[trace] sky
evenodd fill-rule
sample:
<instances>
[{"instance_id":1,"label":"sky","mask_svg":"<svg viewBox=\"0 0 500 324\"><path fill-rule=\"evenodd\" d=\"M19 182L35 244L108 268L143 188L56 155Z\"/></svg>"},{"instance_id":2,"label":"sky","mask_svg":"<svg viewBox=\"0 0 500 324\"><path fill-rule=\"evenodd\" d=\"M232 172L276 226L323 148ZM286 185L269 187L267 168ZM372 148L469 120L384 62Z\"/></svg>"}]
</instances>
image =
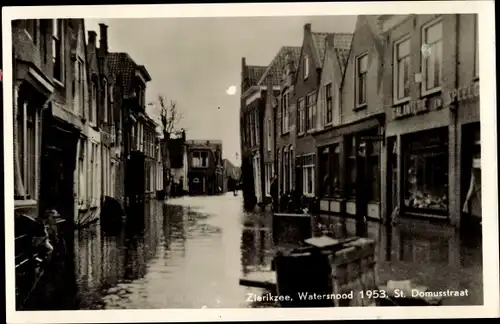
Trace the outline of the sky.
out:
<instances>
[{"instance_id":1,"label":"sky","mask_svg":"<svg viewBox=\"0 0 500 324\"><path fill-rule=\"evenodd\" d=\"M127 52L137 64L144 65L153 79L147 84L146 101L154 104L148 108L148 114L159 122L159 112L154 105L158 106L158 96L163 95L167 101L174 100L183 116L177 127L186 129L187 139L223 140L223 156L236 165L240 165L239 114L240 104L241 58L245 56L247 64L267 66L276 54L281 46L302 46L303 25L311 22L313 32L353 32L356 16L332 16L290 17L231 17L174 18L85 19L86 31L93 30L97 32L99 41L99 22L108 25L108 47L110 52ZM227 90L232 86L236 87L234 94Z\"/></svg>"}]
</instances>

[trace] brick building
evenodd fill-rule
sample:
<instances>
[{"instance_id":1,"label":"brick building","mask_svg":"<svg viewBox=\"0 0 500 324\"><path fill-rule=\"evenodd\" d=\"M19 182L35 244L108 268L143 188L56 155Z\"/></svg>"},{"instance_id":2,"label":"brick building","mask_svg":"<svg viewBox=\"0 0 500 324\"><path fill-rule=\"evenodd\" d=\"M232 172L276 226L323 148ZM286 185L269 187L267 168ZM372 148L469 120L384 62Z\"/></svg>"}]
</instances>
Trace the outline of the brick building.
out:
<instances>
[{"instance_id":1,"label":"brick building","mask_svg":"<svg viewBox=\"0 0 500 324\"><path fill-rule=\"evenodd\" d=\"M117 140L122 144L123 149L122 154L123 164L125 205L128 205L140 202L144 199L145 181L145 177L144 172L137 172L137 170L145 170L145 157L143 149L143 125L142 121L146 113L145 91L147 83L152 80L146 68L142 65L138 65L127 53L109 53L109 66L116 79L115 86L120 90L115 92L115 116L118 116L116 123L121 125L118 132ZM119 172L117 176L121 176Z\"/></svg>"},{"instance_id":2,"label":"brick building","mask_svg":"<svg viewBox=\"0 0 500 324\"><path fill-rule=\"evenodd\" d=\"M246 64L246 59L242 57L240 116L241 147L242 157L242 176L243 194L245 206L252 209L257 203L262 202L264 187L261 176L264 169L264 165L262 159L262 147L260 144L262 140L263 134L262 122L265 109L265 96L262 92L267 90L267 86L258 86L257 84L264 73L267 67L263 66L252 66Z\"/></svg>"},{"instance_id":3,"label":"brick building","mask_svg":"<svg viewBox=\"0 0 500 324\"><path fill-rule=\"evenodd\" d=\"M188 163L188 179L189 195L214 195L222 192L224 186L223 181L223 170L222 147L222 142L218 140L186 140L187 155Z\"/></svg>"},{"instance_id":4,"label":"brick building","mask_svg":"<svg viewBox=\"0 0 500 324\"><path fill-rule=\"evenodd\" d=\"M317 127L317 93L319 88L324 61L327 37L334 36L334 43L335 48L349 49L351 44L352 34L340 34L312 32L310 24L305 24L304 29L303 43L299 61L295 83L293 89L293 100L296 104L296 137L295 159L292 152L292 161L295 161L294 166L286 166L286 168L295 169L295 181L290 181L295 183L295 189L300 193L307 197L314 197L316 194L316 188L317 160L315 140L313 134ZM285 188L287 188L286 181L285 182Z\"/></svg>"},{"instance_id":5,"label":"brick building","mask_svg":"<svg viewBox=\"0 0 500 324\"><path fill-rule=\"evenodd\" d=\"M262 83L267 83L266 104L264 118L265 123L264 132L264 155L265 170L264 174L265 190L266 195L270 196L270 189L272 176L280 174L283 158L279 152L283 152L293 148L295 141L294 127L292 127L293 109L287 105L283 105L283 102L289 103L289 94L283 98L281 89L289 89L293 83L297 64L300 53L300 47L284 46L279 51L273 59L262 77Z\"/></svg>"},{"instance_id":6,"label":"brick building","mask_svg":"<svg viewBox=\"0 0 500 324\"><path fill-rule=\"evenodd\" d=\"M423 15L383 16L379 18L380 27L388 42L384 59L384 89L383 103L386 108L387 122L386 130L387 144L387 193L385 207L387 215L396 206L400 207L402 216L441 218L459 226L462 219L471 220L481 218L480 181L479 87L477 15L469 14L450 15ZM464 204L469 208L469 213L463 215ZM465 201L470 190L470 198Z\"/></svg>"},{"instance_id":7,"label":"brick building","mask_svg":"<svg viewBox=\"0 0 500 324\"><path fill-rule=\"evenodd\" d=\"M317 196L321 198L320 203L320 211L341 213L341 207L343 200L342 193L343 173L340 168L344 166L343 159L342 137L335 135L341 124L341 93L350 49L347 49L343 46L337 47L335 41L335 35L329 35L326 40L326 50L321 77L320 85L318 89L317 110L317 122L316 131L313 135L315 139L318 152L318 165L316 179L316 188Z\"/></svg>"}]
</instances>

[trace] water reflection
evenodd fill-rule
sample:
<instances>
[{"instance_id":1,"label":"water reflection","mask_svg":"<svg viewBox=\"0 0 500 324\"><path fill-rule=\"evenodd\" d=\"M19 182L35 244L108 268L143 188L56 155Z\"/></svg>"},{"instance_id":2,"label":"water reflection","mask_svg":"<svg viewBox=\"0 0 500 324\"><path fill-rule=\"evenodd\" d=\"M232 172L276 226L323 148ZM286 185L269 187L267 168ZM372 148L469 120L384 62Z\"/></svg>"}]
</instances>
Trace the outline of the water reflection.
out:
<instances>
[{"instance_id":1,"label":"water reflection","mask_svg":"<svg viewBox=\"0 0 500 324\"><path fill-rule=\"evenodd\" d=\"M246 301L247 292L262 293L260 289L250 289L239 285L239 277L251 271L269 271L275 248L273 242L271 226L271 215L243 212L241 197L230 195L215 197L188 197L170 200L168 205L153 199L141 206L134 206L129 211L133 216L124 228L113 235L105 234L96 223L91 227L75 232L75 258L78 308L132 309L136 308L184 308L221 307L225 308L262 307ZM469 297L445 300L446 304L482 304L482 254L480 237L472 240L470 235L461 234L450 227L428 223L418 220L401 220L397 226L387 226L372 222L368 222L367 235L378 241L376 257L379 281L411 279L432 289L469 289ZM355 235L356 229L355 220L320 214L314 221L315 235L319 235L322 229L329 229L338 238Z\"/></svg>"}]
</instances>

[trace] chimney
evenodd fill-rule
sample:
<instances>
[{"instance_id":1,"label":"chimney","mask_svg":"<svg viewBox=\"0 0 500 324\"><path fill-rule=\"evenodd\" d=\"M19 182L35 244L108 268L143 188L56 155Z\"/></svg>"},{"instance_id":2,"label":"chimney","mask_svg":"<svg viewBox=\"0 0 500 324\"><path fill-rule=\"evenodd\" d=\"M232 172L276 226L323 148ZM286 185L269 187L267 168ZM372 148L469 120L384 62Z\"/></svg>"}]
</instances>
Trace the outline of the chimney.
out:
<instances>
[{"instance_id":1,"label":"chimney","mask_svg":"<svg viewBox=\"0 0 500 324\"><path fill-rule=\"evenodd\" d=\"M310 23L306 23L304 26L304 32L306 33L310 33L311 31L311 25Z\"/></svg>"},{"instance_id":2,"label":"chimney","mask_svg":"<svg viewBox=\"0 0 500 324\"><path fill-rule=\"evenodd\" d=\"M107 32L108 26L102 23L99 24L100 30L100 48L105 52L103 53L108 53L108 45Z\"/></svg>"},{"instance_id":3,"label":"chimney","mask_svg":"<svg viewBox=\"0 0 500 324\"><path fill-rule=\"evenodd\" d=\"M246 58L244 57L242 57L242 63L241 68L242 66L242 71L245 69L246 65Z\"/></svg>"},{"instance_id":4,"label":"chimney","mask_svg":"<svg viewBox=\"0 0 500 324\"><path fill-rule=\"evenodd\" d=\"M91 46L95 46L96 40L97 35L95 31L88 31L88 45Z\"/></svg>"}]
</instances>

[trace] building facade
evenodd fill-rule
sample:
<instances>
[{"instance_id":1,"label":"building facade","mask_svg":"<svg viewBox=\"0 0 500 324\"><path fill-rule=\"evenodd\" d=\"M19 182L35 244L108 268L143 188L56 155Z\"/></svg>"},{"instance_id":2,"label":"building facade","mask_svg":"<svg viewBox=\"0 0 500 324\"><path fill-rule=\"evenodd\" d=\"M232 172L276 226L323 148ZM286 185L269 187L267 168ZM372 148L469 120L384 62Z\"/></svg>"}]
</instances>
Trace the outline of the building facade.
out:
<instances>
[{"instance_id":1,"label":"building facade","mask_svg":"<svg viewBox=\"0 0 500 324\"><path fill-rule=\"evenodd\" d=\"M245 206L252 209L257 203L262 203L265 190L261 175L264 173L264 164L262 158L263 152L261 144L263 135L262 124L265 107L265 93L267 86L258 86L257 84L264 73L267 67L263 66L252 66L246 64L246 59L242 57L242 73L240 111L241 146L242 158L242 174L243 194Z\"/></svg>"},{"instance_id":2,"label":"building facade","mask_svg":"<svg viewBox=\"0 0 500 324\"><path fill-rule=\"evenodd\" d=\"M158 166L157 155L157 145L156 124L151 118L144 114L142 126L143 124L142 147L145 157L144 171L145 177L145 182L144 186L145 190L145 199L149 200L151 199L155 199L156 195L156 190L155 179L157 178L156 174L158 173L157 166Z\"/></svg>"},{"instance_id":3,"label":"building facade","mask_svg":"<svg viewBox=\"0 0 500 324\"><path fill-rule=\"evenodd\" d=\"M280 155L278 151L283 152L285 148L293 147L294 138L291 117L293 108L286 106L280 105L281 89L284 83L288 82L292 83L295 67L300 51L300 47L284 46L283 45L270 63L258 84L265 85L267 89L265 95L265 108L263 122L264 127L263 142L263 156L264 168L263 179L265 195L270 198L271 194L270 190L273 174L278 177L280 168ZM287 130L283 132L280 130Z\"/></svg>"},{"instance_id":4,"label":"building facade","mask_svg":"<svg viewBox=\"0 0 500 324\"><path fill-rule=\"evenodd\" d=\"M316 189L317 195L320 199L320 211L325 212L342 213L343 199L341 182L343 182L341 168L345 165L342 161L344 157L342 143L342 137L335 134L341 123L341 95L345 72L350 49L343 46L336 46L335 39L337 35L329 35L326 40L326 50L318 93L317 104L317 129L314 135L318 153L318 170L316 178Z\"/></svg>"},{"instance_id":5,"label":"building facade","mask_svg":"<svg viewBox=\"0 0 500 324\"><path fill-rule=\"evenodd\" d=\"M223 184L223 174L220 174L216 171L221 169L223 165L222 156L222 142L217 140L186 140L188 167L188 186L190 195L214 195L222 192Z\"/></svg>"},{"instance_id":6,"label":"building facade","mask_svg":"<svg viewBox=\"0 0 500 324\"><path fill-rule=\"evenodd\" d=\"M146 114L145 109L146 105L145 96L146 85L152 79L144 65L139 65L126 53L109 53L109 66L112 72L118 80L116 83L120 90L119 101L120 107L115 110L119 115L119 120L121 127L120 141L123 141L123 165L125 189L124 187L125 205L135 204L144 200L145 184L145 175L143 170L145 170L144 137L144 121Z\"/></svg>"},{"instance_id":7,"label":"building facade","mask_svg":"<svg viewBox=\"0 0 500 324\"><path fill-rule=\"evenodd\" d=\"M386 139L387 143L387 212L398 206L404 216L445 219L458 227L463 219L481 219L480 168L479 99L479 66L477 24L477 15L469 14L451 15L425 15L383 16L379 18L380 27L389 41L386 48L388 52L384 57L384 79L388 80L384 87L384 101L387 117Z\"/></svg>"},{"instance_id":8,"label":"building facade","mask_svg":"<svg viewBox=\"0 0 500 324\"><path fill-rule=\"evenodd\" d=\"M182 195L189 192L188 169L188 154L186 140L186 135L185 131L181 131L180 136L176 136L175 138L170 138L168 143L169 151L170 166L172 183L171 195L174 196Z\"/></svg>"}]
</instances>

